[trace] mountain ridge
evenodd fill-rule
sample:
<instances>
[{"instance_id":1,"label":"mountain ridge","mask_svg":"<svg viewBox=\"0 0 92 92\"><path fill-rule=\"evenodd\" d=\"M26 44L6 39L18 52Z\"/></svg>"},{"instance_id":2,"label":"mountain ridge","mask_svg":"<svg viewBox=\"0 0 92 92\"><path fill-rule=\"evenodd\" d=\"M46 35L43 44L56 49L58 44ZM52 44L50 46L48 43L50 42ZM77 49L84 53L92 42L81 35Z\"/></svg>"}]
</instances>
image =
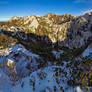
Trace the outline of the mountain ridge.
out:
<instances>
[{"instance_id":1,"label":"mountain ridge","mask_svg":"<svg viewBox=\"0 0 92 92\"><path fill-rule=\"evenodd\" d=\"M79 48L86 44L91 37L92 35L91 31L92 29L92 19L91 21L92 16L92 12L88 12L90 13L86 13L85 15L76 17L76 16L69 14L60 15L48 13L47 15L40 17L39 15L35 15L23 17L16 17L16 16L10 19L7 23L0 25L0 27L1 29L13 32L16 34L16 32L20 31L25 33L26 35L26 33L30 34L31 33L41 36L48 36L48 38L53 42L51 43L55 43L58 42L60 46L63 46L68 47L72 49L75 48ZM27 39L29 38L24 38Z\"/></svg>"}]
</instances>

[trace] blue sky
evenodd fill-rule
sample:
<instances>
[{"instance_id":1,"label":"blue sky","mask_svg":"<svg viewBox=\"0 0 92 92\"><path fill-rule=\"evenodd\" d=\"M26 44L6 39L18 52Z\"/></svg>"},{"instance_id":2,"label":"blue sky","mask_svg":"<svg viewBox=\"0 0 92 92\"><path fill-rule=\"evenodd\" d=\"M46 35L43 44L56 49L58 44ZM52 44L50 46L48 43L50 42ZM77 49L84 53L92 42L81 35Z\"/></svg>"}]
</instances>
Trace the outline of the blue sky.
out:
<instances>
[{"instance_id":1,"label":"blue sky","mask_svg":"<svg viewBox=\"0 0 92 92\"><path fill-rule=\"evenodd\" d=\"M79 15L86 11L92 10L92 0L0 0L0 20L6 20L11 17L14 16L24 16L31 15L35 15L35 14L43 16L44 15L48 13L54 13L61 14L70 13L75 15Z\"/></svg>"}]
</instances>

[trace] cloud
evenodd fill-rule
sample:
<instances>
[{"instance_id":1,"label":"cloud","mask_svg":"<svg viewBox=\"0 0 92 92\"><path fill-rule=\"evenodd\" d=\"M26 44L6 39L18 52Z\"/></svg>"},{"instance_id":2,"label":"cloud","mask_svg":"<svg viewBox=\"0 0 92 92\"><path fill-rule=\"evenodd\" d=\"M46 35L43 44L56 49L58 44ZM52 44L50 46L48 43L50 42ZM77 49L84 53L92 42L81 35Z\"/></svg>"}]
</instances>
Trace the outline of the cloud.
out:
<instances>
[{"instance_id":1,"label":"cloud","mask_svg":"<svg viewBox=\"0 0 92 92\"><path fill-rule=\"evenodd\" d=\"M75 0L74 3L92 3L92 0Z\"/></svg>"},{"instance_id":2,"label":"cloud","mask_svg":"<svg viewBox=\"0 0 92 92\"><path fill-rule=\"evenodd\" d=\"M7 21L11 18L0 18L0 21Z\"/></svg>"},{"instance_id":3,"label":"cloud","mask_svg":"<svg viewBox=\"0 0 92 92\"><path fill-rule=\"evenodd\" d=\"M84 14L90 12L92 12L92 10L88 10L81 12Z\"/></svg>"},{"instance_id":4,"label":"cloud","mask_svg":"<svg viewBox=\"0 0 92 92\"><path fill-rule=\"evenodd\" d=\"M80 12L78 15L81 16L79 15L84 15L85 13L92 12L92 9L88 9L90 10L85 10Z\"/></svg>"},{"instance_id":5,"label":"cloud","mask_svg":"<svg viewBox=\"0 0 92 92\"><path fill-rule=\"evenodd\" d=\"M8 2L6 1L0 1L0 4L8 4Z\"/></svg>"}]
</instances>

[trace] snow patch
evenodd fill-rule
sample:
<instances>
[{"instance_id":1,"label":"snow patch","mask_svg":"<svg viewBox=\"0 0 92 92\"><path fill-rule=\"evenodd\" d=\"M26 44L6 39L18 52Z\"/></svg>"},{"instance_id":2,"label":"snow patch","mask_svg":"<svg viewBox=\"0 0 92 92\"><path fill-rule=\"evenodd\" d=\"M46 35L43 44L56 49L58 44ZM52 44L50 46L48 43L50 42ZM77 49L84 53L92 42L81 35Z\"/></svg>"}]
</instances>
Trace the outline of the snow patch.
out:
<instances>
[{"instance_id":1,"label":"snow patch","mask_svg":"<svg viewBox=\"0 0 92 92\"><path fill-rule=\"evenodd\" d=\"M59 51L54 50L52 51L53 55L57 58L55 59L59 59L61 54L65 53L64 52L63 50L59 50Z\"/></svg>"},{"instance_id":2,"label":"snow patch","mask_svg":"<svg viewBox=\"0 0 92 92\"><path fill-rule=\"evenodd\" d=\"M92 52L92 44L90 44L87 49L83 52L82 56L84 57L89 56Z\"/></svg>"}]
</instances>

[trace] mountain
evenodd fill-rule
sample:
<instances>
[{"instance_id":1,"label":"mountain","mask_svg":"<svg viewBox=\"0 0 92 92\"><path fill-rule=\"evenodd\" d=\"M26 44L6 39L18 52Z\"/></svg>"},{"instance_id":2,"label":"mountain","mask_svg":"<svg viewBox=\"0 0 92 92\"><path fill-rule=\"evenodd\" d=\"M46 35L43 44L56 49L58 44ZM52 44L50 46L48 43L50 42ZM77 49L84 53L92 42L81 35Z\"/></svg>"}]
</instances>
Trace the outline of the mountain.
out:
<instances>
[{"instance_id":1,"label":"mountain","mask_svg":"<svg viewBox=\"0 0 92 92\"><path fill-rule=\"evenodd\" d=\"M77 17L73 15L69 14L60 15L48 13L47 15L40 17L39 15L35 15L22 17L16 17L16 16L11 18L5 25L1 25L1 28L5 30L13 32L17 31L19 32L23 32L27 34L33 33L34 34L41 36L47 36L49 40L51 40L52 43L56 43L58 41L60 46L64 46L72 49L75 48L79 48L86 44L92 35L92 31L91 33L92 27L92 19L91 21L92 16L92 12L88 13L85 14L85 15ZM27 39L29 38L24 38Z\"/></svg>"},{"instance_id":2,"label":"mountain","mask_svg":"<svg viewBox=\"0 0 92 92\"><path fill-rule=\"evenodd\" d=\"M0 23L0 86L0 91L3 92L56 92L91 92L92 88L92 35L92 12L89 12L85 14L80 16L76 16L69 14L60 15L56 14L49 13L44 16L34 15L30 16L20 17L15 16L11 18L8 22Z\"/></svg>"}]
</instances>

